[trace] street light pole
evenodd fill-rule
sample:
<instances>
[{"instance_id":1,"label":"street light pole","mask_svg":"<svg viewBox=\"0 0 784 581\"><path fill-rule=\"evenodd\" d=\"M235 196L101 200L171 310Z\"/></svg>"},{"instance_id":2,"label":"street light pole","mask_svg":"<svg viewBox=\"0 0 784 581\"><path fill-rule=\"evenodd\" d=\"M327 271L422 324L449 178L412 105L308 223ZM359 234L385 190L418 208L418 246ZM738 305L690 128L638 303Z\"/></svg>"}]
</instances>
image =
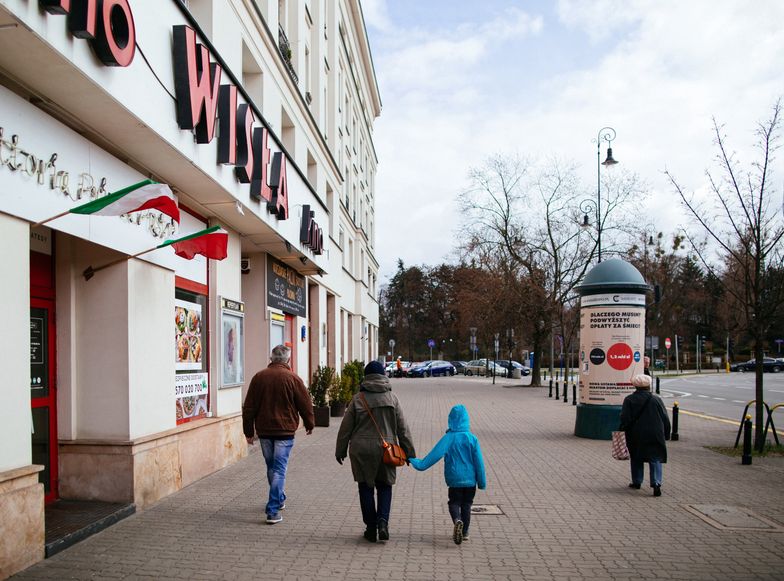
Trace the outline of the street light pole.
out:
<instances>
[{"instance_id":1,"label":"street light pole","mask_svg":"<svg viewBox=\"0 0 784 581\"><path fill-rule=\"evenodd\" d=\"M598 261L600 264L602 257L602 252L601 235L602 231L601 208L601 176L600 169L601 165L610 166L618 163L613 157L611 144L616 136L616 131L610 127L603 127L598 133L596 138L597 148L597 198L595 204L590 200L585 200L581 203L580 208L584 213L583 227L589 226L588 212L595 209L596 215ZM604 162L601 162L601 149L603 141L607 143L607 157Z\"/></svg>"}]
</instances>

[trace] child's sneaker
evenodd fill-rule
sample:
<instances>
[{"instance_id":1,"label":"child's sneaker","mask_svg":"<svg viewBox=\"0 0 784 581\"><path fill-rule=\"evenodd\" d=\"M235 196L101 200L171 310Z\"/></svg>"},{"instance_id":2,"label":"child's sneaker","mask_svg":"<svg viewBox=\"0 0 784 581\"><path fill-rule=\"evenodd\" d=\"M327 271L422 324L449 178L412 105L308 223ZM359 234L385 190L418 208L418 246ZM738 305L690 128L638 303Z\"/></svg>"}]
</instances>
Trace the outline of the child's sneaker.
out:
<instances>
[{"instance_id":1,"label":"child's sneaker","mask_svg":"<svg viewBox=\"0 0 784 581\"><path fill-rule=\"evenodd\" d=\"M463 523L460 519L454 522L453 537L454 542L458 545L462 543L463 539Z\"/></svg>"}]
</instances>

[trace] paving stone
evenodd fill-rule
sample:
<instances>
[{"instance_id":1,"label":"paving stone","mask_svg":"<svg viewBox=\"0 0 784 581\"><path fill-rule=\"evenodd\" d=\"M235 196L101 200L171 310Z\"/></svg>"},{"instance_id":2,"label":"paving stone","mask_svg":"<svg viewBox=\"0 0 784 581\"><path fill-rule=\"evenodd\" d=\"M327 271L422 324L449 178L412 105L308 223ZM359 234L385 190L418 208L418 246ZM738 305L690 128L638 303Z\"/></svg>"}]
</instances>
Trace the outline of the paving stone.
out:
<instances>
[{"instance_id":1,"label":"paving stone","mask_svg":"<svg viewBox=\"0 0 784 581\"><path fill-rule=\"evenodd\" d=\"M784 479L784 458L755 458L752 467L707 450L704 445L732 445L736 433L733 426L691 416L680 416L680 441L668 443L669 461L664 468L663 497L653 499L650 489L628 490L629 465L610 459L610 443L573 437L575 407L551 403L546 388L506 388L482 378L395 379L392 387L401 400L420 455L424 455L444 433L449 408L462 402L470 412L473 430L481 440L487 468L488 490L477 492L476 503L498 505L505 515L473 515L470 541L457 547L452 541L442 463L423 473L402 467L394 488L389 542L372 545L363 540L357 489L348 466L334 462L334 445L339 421L308 436L298 433L288 473L285 521L272 527L263 523L266 489L258 447L246 459L204 479L18 575L14 579L342 579L355 580L518 579L552 581L595 579L618 581L645 579L702 580L775 579L784 572L783 533L737 533L717 529L683 508L687 505L736 506L784 524L781 483Z\"/></svg>"}]
</instances>

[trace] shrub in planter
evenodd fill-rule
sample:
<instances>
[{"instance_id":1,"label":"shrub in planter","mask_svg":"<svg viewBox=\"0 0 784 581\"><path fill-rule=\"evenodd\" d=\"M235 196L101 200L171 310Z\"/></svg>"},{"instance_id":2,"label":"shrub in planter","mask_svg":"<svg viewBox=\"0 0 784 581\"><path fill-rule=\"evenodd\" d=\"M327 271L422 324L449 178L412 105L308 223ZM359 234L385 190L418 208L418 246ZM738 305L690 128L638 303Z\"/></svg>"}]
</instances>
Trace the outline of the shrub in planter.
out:
<instances>
[{"instance_id":1,"label":"shrub in planter","mask_svg":"<svg viewBox=\"0 0 784 581\"><path fill-rule=\"evenodd\" d=\"M330 405L330 413L331 417L342 417L345 412L347 402L344 400L343 391L343 378L335 372L327 394Z\"/></svg>"},{"instance_id":2,"label":"shrub in planter","mask_svg":"<svg viewBox=\"0 0 784 581\"><path fill-rule=\"evenodd\" d=\"M330 367L319 366L314 373L310 384L309 391L313 402L316 426L325 427L329 427L329 408L327 405L327 393L335 375L335 370Z\"/></svg>"}]
</instances>

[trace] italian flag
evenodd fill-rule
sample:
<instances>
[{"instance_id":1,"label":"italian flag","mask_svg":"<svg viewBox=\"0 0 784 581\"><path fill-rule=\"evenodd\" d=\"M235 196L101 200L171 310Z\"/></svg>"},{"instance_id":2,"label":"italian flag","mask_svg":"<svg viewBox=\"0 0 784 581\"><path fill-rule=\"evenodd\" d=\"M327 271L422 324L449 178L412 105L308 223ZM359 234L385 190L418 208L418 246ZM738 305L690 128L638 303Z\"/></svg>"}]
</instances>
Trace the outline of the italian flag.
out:
<instances>
[{"instance_id":1,"label":"italian flag","mask_svg":"<svg viewBox=\"0 0 784 581\"><path fill-rule=\"evenodd\" d=\"M179 208L172 192L168 185L155 182L148 179L137 183L69 210L73 214L112 216L120 216L124 214L151 209L157 210L169 216L179 223L180 219Z\"/></svg>"},{"instance_id":2,"label":"italian flag","mask_svg":"<svg viewBox=\"0 0 784 581\"><path fill-rule=\"evenodd\" d=\"M199 254L211 259L218 260L222 260L227 257L228 233L220 226L218 225L180 238L166 241L157 247L158 248L169 246L173 247L176 255L188 260L193 259L195 255Z\"/></svg>"}]
</instances>

